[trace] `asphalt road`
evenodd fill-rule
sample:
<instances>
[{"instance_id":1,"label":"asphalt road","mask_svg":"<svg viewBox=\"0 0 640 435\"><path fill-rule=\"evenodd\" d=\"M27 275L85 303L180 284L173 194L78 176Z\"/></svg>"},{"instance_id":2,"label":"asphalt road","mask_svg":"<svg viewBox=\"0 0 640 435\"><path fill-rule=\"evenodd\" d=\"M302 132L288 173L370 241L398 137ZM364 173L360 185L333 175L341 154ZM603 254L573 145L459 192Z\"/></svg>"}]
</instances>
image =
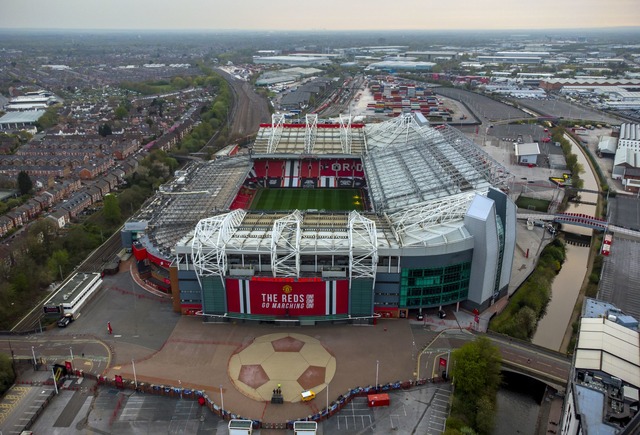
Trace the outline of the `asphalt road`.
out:
<instances>
[{"instance_id":1,"label":"asphalt road","mask_svg":"<svg viewBox=\"0 0 640 435\"><path fill-rule=\"evenodd\" d=\"M493 122L498 120L517 119L530 117L531 116L521 110L490 98L476 93L457 88L450 88L440 87L434 89L436 94L442 95L465 103L483 123Z\"/></svg>"},{"instance_id":2,"label":"asphalt road","mask_svg":"<svg viewBox=\"0 0 640 435\"><path fill-rule=\"evenodd\" d=\"M112 348L118 345L125 345L130 347L143 349L145 354L160 349L167 339L180 318L178 313L173 312L171 299L167 297L163 298L148 292L136 284L128 273L130 262L123 262L121 266L121 272L111 276L105 276L101 287L97 290L95 295L80 312L77 319L65 328L55 328L48 333L52 336L73 337L92 337L100 340ZM107 323L112 325L112 334L108 333ZM119 363L118 358L114 357L114 363Z\"/></svg>"}]
</instances>

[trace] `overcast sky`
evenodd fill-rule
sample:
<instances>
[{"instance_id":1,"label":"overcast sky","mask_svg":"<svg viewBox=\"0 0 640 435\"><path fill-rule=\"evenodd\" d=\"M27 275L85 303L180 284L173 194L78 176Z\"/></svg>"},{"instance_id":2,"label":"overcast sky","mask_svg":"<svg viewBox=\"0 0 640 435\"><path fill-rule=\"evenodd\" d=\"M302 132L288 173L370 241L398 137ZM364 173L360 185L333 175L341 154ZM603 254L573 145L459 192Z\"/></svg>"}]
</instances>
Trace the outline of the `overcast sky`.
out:
<instances>
[{"instance_id":1,"label":"overcast sky","mask_svg":"<svg viewBox=\"0 0 640 435\"><path fill-rule=\"evenodd\" d=\"M221 30L225 29L272 30L379 30L492 29L574 28L640 26L640 0L371 0L315 0L308 1L276 0L26 0L0 0L0 28L39 29L164 29Z\"/></svg>"}]
</instances>

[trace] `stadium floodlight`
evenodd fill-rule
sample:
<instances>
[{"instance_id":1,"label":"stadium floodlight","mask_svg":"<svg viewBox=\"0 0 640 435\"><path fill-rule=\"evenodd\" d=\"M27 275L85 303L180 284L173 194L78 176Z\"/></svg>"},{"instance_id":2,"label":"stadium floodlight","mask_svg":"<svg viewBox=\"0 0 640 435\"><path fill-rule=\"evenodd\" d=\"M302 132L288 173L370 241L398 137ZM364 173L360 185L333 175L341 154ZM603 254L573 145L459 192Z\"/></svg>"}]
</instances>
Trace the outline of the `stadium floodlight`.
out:
<instances>
[{"instance_id":1,"label":"stadium floodlight","mask_svg":"<svg viewBox=\"0 0 640 435\"><path fill-rule=\"evenodd\" d=\"M293 213L275 220L273 226L271 244L271 262L272 272L274 277L299 277L300 273L300 251L301 227L303 216L299 210L295 210Z\"/></svg>"}]
</instances>

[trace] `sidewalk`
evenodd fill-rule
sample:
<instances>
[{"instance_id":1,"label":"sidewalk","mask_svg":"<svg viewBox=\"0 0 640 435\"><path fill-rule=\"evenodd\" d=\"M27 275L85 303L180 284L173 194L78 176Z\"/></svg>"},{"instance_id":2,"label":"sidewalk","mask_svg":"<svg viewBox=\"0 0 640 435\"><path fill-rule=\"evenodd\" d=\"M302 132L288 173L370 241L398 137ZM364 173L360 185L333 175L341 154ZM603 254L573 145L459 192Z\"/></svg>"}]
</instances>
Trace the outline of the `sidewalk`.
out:
<instances>
[{"instance_id":1,"label":"sidewalk","mask_svg":"<svg viewBox=\"0 0 640 435\"><path fill-rule=\"evenodd\" d=\"M392 319L380 321L377 326L355 327L351 325L333 325L295 328L244 324L203 324L199 318L183 317L162 349L149 358L135 363L138 382L203 390L215 403L220 404L223 395L225 408L245 418L257 419L268 422L279 422L306 417L325 407L328 393L329 402L336 400L338 396L357 386L375 385L377 371L379 384L413 379L414 363L412 359L413 338L408 321ZM320 341L325 348L336 360L335 375L329 380L328 389L321 389L317 399L311 402L285 403L281 405L273 405L266 401L251 400L235 387L230 377L228 364L232 356L253 342L256 338L275 333L287 333L308 335ZM127 379L133 379L133 371L130 363L108 370L107 376L121 375ZM269 379L274 383L278 383L278 379Z\"/></svg>"}]
</instances>

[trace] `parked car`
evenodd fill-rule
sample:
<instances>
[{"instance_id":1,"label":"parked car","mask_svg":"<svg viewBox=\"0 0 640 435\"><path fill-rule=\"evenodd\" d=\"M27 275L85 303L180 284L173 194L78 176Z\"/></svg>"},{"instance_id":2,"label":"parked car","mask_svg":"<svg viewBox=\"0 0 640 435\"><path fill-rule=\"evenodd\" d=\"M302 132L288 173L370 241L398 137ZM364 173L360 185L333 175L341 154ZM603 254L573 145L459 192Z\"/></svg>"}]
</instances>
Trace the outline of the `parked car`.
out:
<instances>
[{"instance_id":1,"label":"parked car","mask_svg":"<svg viewBox=\"0 0 640 435\"><path fill-rule=\"evenodd\" d=\"M313 400L316 396L315 392L314 392L311 390L306 390L308 391L303 391L301 394L301 400L304 402Z\"/></svg>"},{"instance_id":2,"label":"parked car","mask_svg":"<svg viewBox=\"0 0 640 435\"><path fill-rule=\"evenodd\" d=\"M71 314L67 314L58 320L57 325L59 327L63 328L69 325L73 320L73 316Z\"/></svg>"}]
</instances>

